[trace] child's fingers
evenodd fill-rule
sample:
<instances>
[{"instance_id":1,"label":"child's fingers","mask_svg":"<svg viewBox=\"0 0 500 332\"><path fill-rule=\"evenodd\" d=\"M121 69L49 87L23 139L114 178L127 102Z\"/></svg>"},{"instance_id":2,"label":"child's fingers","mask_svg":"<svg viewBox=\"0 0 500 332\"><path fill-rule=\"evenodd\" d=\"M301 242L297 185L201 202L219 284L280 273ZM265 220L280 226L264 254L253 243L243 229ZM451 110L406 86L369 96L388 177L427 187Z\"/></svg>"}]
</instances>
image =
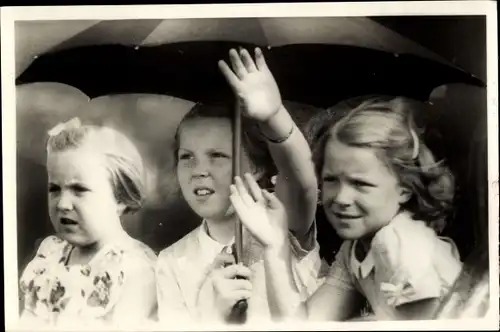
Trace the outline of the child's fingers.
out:
<instances>
[{"instance_id":1,"label":"child's fingers","mask_svg":"<svg viewBox=\"0 0 500 332\"><path fill-rule=\"evenodd\" d=\"M237 290L233 292L231 298L233 300L235 304L240 300L244 299L248 300L251 296L251 291L247 290Z\"/></svg>"},{"instance_id":2,"label":"child's fingers","mask_svg":"<svg viewBox=\"0 0 500 332\"><path fill-rule=\"evenodd\" d=\"M277 209L283 206L281 202L276 196L276 195L271 193L266 190L262 190L262 194L265 199L266 199L269 206L273 209Z\"/></svg>"},{"instance_id":3,"label":"child's fingers","mask_svg":"<svg viewBox=\"0 0 500 332\"><path fill-rule=\"evenodd\" d=\"M250 206L255 203L254 199L251 197L241 178L237 176L236 178L235 176L235 185L241 199L247 206Z\"/></svg>"},{"instance_id":4,"label":"child's fingers","mask_svg":"<svg viewBox=\"0 0 500 332\"><path fill-rule=\"evenodd\" d=\"M257 71L257 69L253 60L251 56L247 50L246 49L242 49L240 52L240 53L243 63L245 66L248 72L252 72Z\"/></svg>"},{"instance_id":5,"label":"child's fingers","mask_svg":"<svg viewBox=\"0 0 500 332\"><path fill-rule=\"evenodd\" d=\"M233 255L226 253L219 253L216 257L213 263L213 266L216 268L220 268L225 266L226 265L231 265L235 263L235 259Z\"/></svg>"},{"instance_id":6,"label":"child's fingers","mask_svg":"<svg viewBox=\"0 0 500 332\"><path fill-rule=\"evenodd\" d=\"M235 185L233 184L231 184L230 187L230 195L233 196L239 196L239 194L237 190Z\"/></svg>"},{"instance_id":7,"label":"child's fingers","mask_svg":"<svg viewBox=\"0 0 500 332\"><path fill-rule=\"evenodd\" d=\"M261 188L259 186L252 175L249 173L245 173L244 177L250 190L250 192L256 202L262 202L264 199Z\"/></svg>"},{"instance_id":8,"label":"child's fingers","mask_svg":"<svg viewBox=\"0 0 500 332\"><path fill-rule=\"evenodd\" d=\"M245 279L249 279L251 276L251 272L249 268L243 265L239 264L234 264L224 268L221 272L221 275L226 279L234 279L237 277L241 277ZM243 281L249 281L240 279L241 280L240 284L245 282Z\"/></svg>"},{"instance_id":9,"label":"child's fingers","mask_svg":"<svg viewBox=\"0 0 500 332\"><path fill-rule=\"evenodd\" d=\"M235 264L236 268L236 277L240 278L240 280L250 280L251 276L252 276L252 272L250 268L246 266L241 263L237 263L239 264Z\"/></svg>"},{"instance_id":10,"label":"child's fingers","mask_svg":"<svg viewBox=\"0 0 500 332\"><path fill-rule=\"evenodd\" d=\"M238 78L242 79L248 72L243 63L237 51L233 49L231 49L229 53L232 66L232 67Z\"/></svg>"},{"instance_id":11,"label":"child's fingers","mask_svg":"<svg viewBox=\"0 0 500 332\"><path fill-rule=\"evenodd\" d=\"M257 68L260 70L269 70L263 54L261 49L257 47L255 50L255 55Z\"/></svg>"},{"instance_id":12,"label":"child's fingers","mask_svg":"<svg viewBox=\"0 0 500 332\"><path fill-rule=\"evenodd\" d=\"M241 222L252 234L257 231L256 226L251 214L252 212L248 210L246 206L238 195L231 195L229 198L231 203L237 214Z\"/></svg>"},{"instance_id":13,"label":"child's fingers","mask_svg":"<svg viewBox=\"0 0 500 332\"><path fill-rule=\"evenodd\" d=\"M231 185L231 194L229 197L230 200L232 205L236 211L236 213L240 216L244 215L246 212L246 206L234 185Z\"/></svg>"},{"instance_id":14,"label":"child's fingers","mask_svg":"<svg viewBox=\"0 0 500 332\"><path fill-rule=\"evenodd\" d=\"M252 288L252 284L249 280L243 279L232 279L228 285L228 287L232 292L237 291L245 290L246 291L251 291L253 287Z\"/></svg>"},{"instance_id":15,"label":"child's fingers","mask_svg":"<svg viewBox=\"0 0 500 332\"><path fill-rule=\"evenodd\" d=\"M241 84L239 79L230 68L225 61L221 60L218 63L219 68L223 74L229 84L235 89L239 89L240 85Z\"/></svg>"}]
</instances>

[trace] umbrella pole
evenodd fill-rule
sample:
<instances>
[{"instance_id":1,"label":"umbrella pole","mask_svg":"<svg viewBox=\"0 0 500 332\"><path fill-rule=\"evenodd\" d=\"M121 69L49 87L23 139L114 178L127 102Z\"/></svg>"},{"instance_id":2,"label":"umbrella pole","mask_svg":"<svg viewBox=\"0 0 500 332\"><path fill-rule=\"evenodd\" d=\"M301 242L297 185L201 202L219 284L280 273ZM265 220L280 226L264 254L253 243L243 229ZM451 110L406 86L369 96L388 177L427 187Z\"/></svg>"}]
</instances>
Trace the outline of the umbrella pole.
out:
<instances>
[{"instance_id":1,"label":"umbrella pole","mask_svg":"<svg viewBox=\"0 0 500 332\"><path fill-rule=\"evenodd\" d=\"M233 165L233 182L235 176L241 176L241 149L242 121L242 117L240 103L236 102L235 110L233 120L233 159L232 157ZM239 219L236 217L235 230L235 257L236 263L240 263L242 260L243 247L242 230L242 225Z\"/></svg>"},{"instance_id":2,"label":"umbrella pole","mask_svg":"<svg viewBox=\"0 0 500 332\"><path fill-rule=\"evenodd\" d=\"M237 101L235 109L233 120L233 166L233 182L234 180L234 176L240 176L241 168L241 139L242 129L241 131L242 123L241 124L242 118L240 105ZM241 324L246 322L247 315L246 315L248 304L246 299L240 299L234 306L228 319L229 323L237 323ZM242 224L236 216L235 225L235 246L233 254L235 258L236 263L242 262L243 245L242 230Z\"/></svg>"}]
</instances>

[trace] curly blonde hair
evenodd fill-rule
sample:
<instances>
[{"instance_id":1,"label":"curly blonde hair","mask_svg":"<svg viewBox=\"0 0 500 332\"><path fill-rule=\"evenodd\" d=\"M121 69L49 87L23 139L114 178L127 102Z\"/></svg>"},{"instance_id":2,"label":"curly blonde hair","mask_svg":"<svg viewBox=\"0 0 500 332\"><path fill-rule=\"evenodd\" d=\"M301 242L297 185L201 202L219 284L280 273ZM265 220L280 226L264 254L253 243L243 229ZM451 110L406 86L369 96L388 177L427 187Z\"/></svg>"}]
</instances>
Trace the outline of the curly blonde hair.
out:
<instances>
[{"instance_id":1,"label":"curly blonde hair","mask_svg":"<svg viewBox=\"0 0 500 332\"><path fill-rule=\"evenodd\" d=\"M402 97L371 97L354 107L341 117L337 116L330 116L330 121L323 121L321 128L315 128L316 135L312 137L313 153L317 174L321 174L324 162L324 152L328 140L335 139L349 146L372 148L376 150L379 157L397 176L401 184L412 192L411 198L401 206L413 214L416 219L425 221L438 232L442 231L446 223L447 214L451 211L455 190L455 184L454 177L443 161L436 161L434 155L420 137L421 131L416 125L413 117L414 105L409 99ZM342 108L341 113L345 113Z\"/></svg>"}]
</instances>

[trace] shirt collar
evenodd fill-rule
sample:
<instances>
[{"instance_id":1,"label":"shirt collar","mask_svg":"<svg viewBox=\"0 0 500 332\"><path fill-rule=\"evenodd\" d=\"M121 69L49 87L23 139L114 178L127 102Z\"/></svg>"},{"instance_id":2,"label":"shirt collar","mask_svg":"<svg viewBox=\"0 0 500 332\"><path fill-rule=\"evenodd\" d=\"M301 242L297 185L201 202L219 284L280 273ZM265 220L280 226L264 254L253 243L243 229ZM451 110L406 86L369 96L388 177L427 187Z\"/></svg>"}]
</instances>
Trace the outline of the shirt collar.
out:
<instances>
[{"instance_id":1,"label":"shirt collar","mask_svg":"<svg viewBox=\"0 0 500 332\"><path fill-rule=\"evenodd\" d=\"M221 253L224 248L230 246L234 243L234 236L228 244L222 244L216 241L209 236L208 231L208 226L206 220L203 220L201 225L199 228L198 237L202 250L202 254L206 257L211 261L220 253Z\"/></svg>"},{"instance_id":2,"label":"shirt collar","mask_svg":"<svg viewBox=\"0 0 500 332\"><path fill-rule=\"evenodd\" d=\"M374 268L374 263L372 249L370 249L363 261L359 262L356 257L355 252L356 245L359 244L357 240L353 242L351 249L350 258L352 270L357 279L363 279L367 277Z\"/></svg>"},{"instance_id":3,"label":"shirt collar","mask_svg":"<svg viewBox=\"0 0 500 332\"><path fill-rule=\"evenodd\" d=\"M371 248L362 262L358 261L355 254L355 249L358 242L357 240L353 242L351 249L350 258L352 270L358 279L366 278L374 268L373 249ZM376 233L372 241L372 245L377 242L377 239L380 238L381 233L389 229L394 227L398 227L401 223L405 223L406 221L411 220L411 216L407 211L402 211L397 214L391 221L391 222Z\"/></svg>"}]
</instances>

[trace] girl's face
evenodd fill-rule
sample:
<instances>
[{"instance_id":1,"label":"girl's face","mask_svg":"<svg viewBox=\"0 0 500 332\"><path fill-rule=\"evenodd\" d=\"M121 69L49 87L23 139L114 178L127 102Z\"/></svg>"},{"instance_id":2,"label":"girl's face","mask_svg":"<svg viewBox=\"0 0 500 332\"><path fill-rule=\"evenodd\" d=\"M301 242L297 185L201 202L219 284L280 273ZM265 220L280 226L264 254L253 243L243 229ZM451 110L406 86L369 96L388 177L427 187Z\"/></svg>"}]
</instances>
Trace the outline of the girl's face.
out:
<instances>
[{"instance_id":1,"label":"girl's face","mask_svg":"<svg viewBox=\"0 0 500 332\"><path fill-rule=\"evenodd\" d=\"M47 164L49 188L48 200L50 219L58 235L74 245L85 246L98 242L108 235L115 234L120 226L119 216L124 207L116 201L111 184L109 173L105 167L103 157L87 148L82 147L59 152L53 152L48 155Z\"/></svg>"},{"instance_id":2,"label":"girl's face","mask_svg":"<svg viewBox=\"0 0 500 332\"><path fill-rule=\"evenodd\" d=\"M182 194L192 209L202 218L214 220L223 220L233 215L229 198L230 192L229 188L232 183L232 128L231 123L228 119L220 118L198 118L186 121L179 130L179 145L177 171L178 178ZM249 159L244 155L242 159L242 168L247 172L250 168Z\"/></svg>"},{"instance_id":3,"label":"girl's face","mask_svg":"<svg viewBox=\"0 0 500 332\"><path fill-rule=\"evenodd\" d=\"M400 204L404 202L406 196L397 178L381 160L377 157L374 149L348 146L335 139L331 139L326 143L325 154L325 160L322 171L322 202L327 216L330 222L340 236L345 239L352 240L372 236L381 228L389 223L399 210Z\"/></svg>"}]
</instances>

